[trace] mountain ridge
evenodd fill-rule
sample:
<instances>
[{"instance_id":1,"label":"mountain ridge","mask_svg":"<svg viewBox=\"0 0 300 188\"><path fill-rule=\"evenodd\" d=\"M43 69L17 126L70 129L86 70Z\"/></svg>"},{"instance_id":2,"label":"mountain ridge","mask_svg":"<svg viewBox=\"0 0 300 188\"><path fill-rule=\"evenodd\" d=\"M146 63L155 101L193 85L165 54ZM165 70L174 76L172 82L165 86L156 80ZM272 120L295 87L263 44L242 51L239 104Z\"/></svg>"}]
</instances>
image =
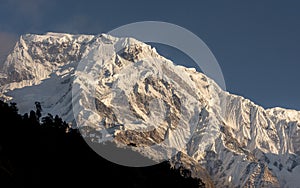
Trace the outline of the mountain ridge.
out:
<instances>
[{"instance_id":1,"label":"mountain ridge","mask_svg":"<svg viewBox=\"0 0 300 188\"><path fill-rule=\"evenodd\" d=\"M297 186L297 177L300 173L299 163L300 146L299 129L300 112L294 110L279 108L264 109L245 98L222 90L213 80L191 68L176 66L169 60L161 56L150 46L131 38L116 38L105 34L99 35L77 35L49 33L43 35L23 35L0 69L1 97L10 100L16 101L20 106L20 111L25 112L32 107L35 101L40 101L45 113L59 114L66 121L78 124L79 119L83 120L82 124L89 123L105 133L107 138L124 145L133 144L139 146L158 145L157 148L143 149L139 147L133 149L159 160L165 159L165 154L160 153L158 148L165 149L168 158L172 156L173 151L180 151L190 159L199 164L207 171L216 186L253 186L292 187ZM126 99L124 104L120 103L120 96ZM186 160L177 155L176 161ZM85 117L83 111L92 113Z\"/></svg>"}]
</instances>

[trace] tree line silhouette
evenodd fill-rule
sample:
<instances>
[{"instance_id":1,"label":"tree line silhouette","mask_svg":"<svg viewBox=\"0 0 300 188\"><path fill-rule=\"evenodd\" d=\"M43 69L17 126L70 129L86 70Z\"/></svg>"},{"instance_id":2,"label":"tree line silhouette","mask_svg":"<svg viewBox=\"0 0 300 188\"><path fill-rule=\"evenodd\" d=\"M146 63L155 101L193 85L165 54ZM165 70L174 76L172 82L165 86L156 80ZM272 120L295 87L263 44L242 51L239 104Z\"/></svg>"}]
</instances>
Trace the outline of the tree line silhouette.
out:
<instances>
[{"instance_id":1,"label":"tree line silhouette","mask_svg":"<svg viewBox=\"0 0 300 188\"><path fill-rule=\"evenodd\" d=\"M104 159L95 153L85 142L78 130L70 128L60 117L49 114L45 117L41 116L42 109L40 103L36 102L36 109L29 112L29 114L19 115L16 103L7 104L0 100L0 187L57 187L66 186L70 187L74 186L111 187L199 187L200 180L181 176L179 170L171 169L168 162L164 162L160 164L149 167L138 168L126 167L115 164Z\"/></svg>"}]
</instances>

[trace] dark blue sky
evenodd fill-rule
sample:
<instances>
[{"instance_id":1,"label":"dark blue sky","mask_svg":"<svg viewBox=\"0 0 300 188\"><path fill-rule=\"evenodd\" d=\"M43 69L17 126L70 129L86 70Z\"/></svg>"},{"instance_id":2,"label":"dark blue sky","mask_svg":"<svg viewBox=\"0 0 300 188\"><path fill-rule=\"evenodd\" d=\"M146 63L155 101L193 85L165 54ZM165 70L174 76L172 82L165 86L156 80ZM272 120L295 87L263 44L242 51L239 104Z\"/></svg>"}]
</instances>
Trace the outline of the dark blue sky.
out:
<instances>
[{"instance_id":1,"label":"dark blue sky","mask_svg":"<svg viewBox=\"0 0 300 188\"><path fill-rule=\"evenodd\" d=\"M277 106L300 109L300 89L299 85L300 77L299 71L300 67L300 4L296 1L276 1L272 0L256 1L233 1L229 0L223 1L153 1L121 1L108 0L104 1L74 0L65 1L61 0L0 0L0 56L7 51L6 46L10 46L16 36L26 33L44 33L49 31L60 32L96 34L106 32L119 26L133 22L150 20L170 22L186 28L200 37L208 46L214 54L222 68L228 91L248 98L264 107L272 107Z\"/></svg>"}]
</instances>

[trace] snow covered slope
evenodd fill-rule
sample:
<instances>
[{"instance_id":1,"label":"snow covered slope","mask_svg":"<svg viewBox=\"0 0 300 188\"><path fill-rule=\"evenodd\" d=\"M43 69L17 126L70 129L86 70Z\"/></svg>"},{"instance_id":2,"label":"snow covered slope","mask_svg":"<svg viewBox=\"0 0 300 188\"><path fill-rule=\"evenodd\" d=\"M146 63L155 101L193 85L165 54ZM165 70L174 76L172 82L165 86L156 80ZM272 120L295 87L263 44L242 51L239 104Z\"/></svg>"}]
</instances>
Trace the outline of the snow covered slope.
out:
<instances>
[{"instance_id":1,"label":"snow covered slope","mask_svg":"<svg viewBox=\"0 0 300 188\"><path fill-rule=\"evenodd\" d=\"M7 58L0 70L1 98L17 102L21 112L27 112L34 107L34 101L41 101L43 113L59 114L66 121L75 123L73 113L79 126L88 126L93 127L102 132L102 139L112 140L120 144L137 146L136 150L155 160L162 160L165 156L174 158L171 162L176 167L181 166L191 171L192 176L206 179L207 185L211 185L210 180L218 187L238 187L242 186L259 187L297 187L299 183L300 169L300 112L281 108L265 109L242 97L234 95L222 90L213 80L191 68L175 65L169 60L159 55L154 48L132 38L117 38L104 34L95 36L89 35L77 35L49 33L43 35L25 35L21 37L14 50ZM146 149L139 149L151 145Z\"/></svg>"},{"instance_id":2,"label":"snow covered slope","mask_svg":"<svg viewBox=\"0 0 300 188\"><path fill-rule=\"evenodd\" d=\"M14 49L0 69L0 79L1 89L0 97L17 102L21 113L25 113L34 108L34 101L40 101L44 109L44 113L60 114L67 121L71 121L74 119L71 111L72 107L70 102L72 97L70 92L71 88L73 75L78 63L83 55L88 49L95 37L90 35L75 35L52 33L48 33L45 35L35 35L29 34L21 36Z\"/></svg>"}]
</instances>

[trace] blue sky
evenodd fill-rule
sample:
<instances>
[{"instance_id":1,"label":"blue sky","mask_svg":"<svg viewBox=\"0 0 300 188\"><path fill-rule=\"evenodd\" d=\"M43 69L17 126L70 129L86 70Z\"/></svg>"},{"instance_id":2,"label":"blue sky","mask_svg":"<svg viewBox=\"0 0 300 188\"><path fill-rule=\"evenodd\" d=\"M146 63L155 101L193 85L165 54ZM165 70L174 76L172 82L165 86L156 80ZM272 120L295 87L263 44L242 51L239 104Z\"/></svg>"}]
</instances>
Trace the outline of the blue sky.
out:
<instances>
[{"instance_id":1,"label":"blue sky","mask_svg":"<svg viewBox=\"0 0 300 188\"><path fill-rule=\"evenodd\" d=\"M264 107L271 107L278 106L300 110L300 89L299 85L300 75L300 2L294 1L276 1L272 0L256 1L161 1L124 1L108 0L104 1L78 0L0 0L0 59L3 59L18 36L25 33L44 33L50 31L57 32L80 33L96 34L109 31L119 26L133 22L154 20L169 22L184 27L197 35L206 43L217 59L222 69L226 83L229 92L241 95ZM169 51L170 57L174 51ZM175 60L179 54L174 54Z\"/></svg>"}]
</instances>

